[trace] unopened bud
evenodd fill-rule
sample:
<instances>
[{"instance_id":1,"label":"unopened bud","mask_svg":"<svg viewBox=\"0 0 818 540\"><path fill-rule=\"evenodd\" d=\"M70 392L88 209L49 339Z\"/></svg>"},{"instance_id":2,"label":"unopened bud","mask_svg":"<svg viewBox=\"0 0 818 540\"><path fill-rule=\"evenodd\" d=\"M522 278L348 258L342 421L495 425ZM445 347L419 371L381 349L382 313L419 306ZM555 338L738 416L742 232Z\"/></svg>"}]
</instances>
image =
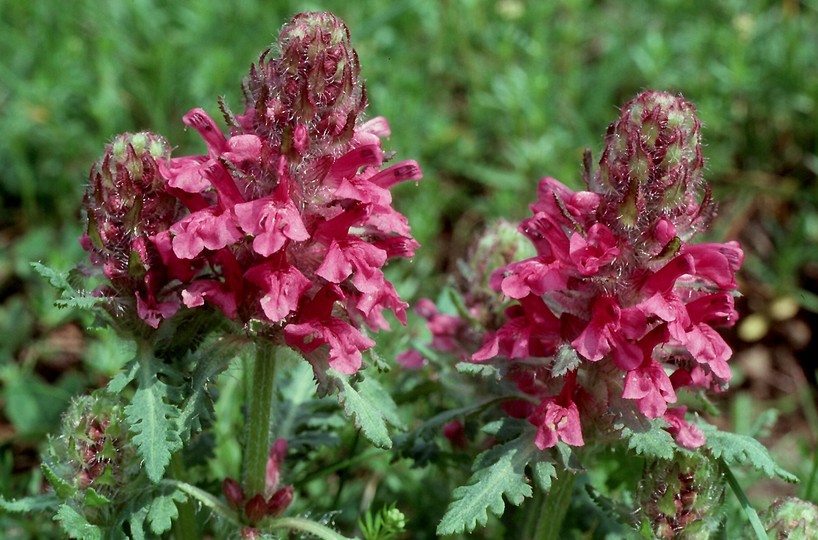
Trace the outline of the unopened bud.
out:
<instances>
[{"instance_id":1,"label":"unopened bud","mask_svg":"<svg viewBox=\"0 0 818 540\"><path fill-rule=\"evenodd\" d=\"M668 218L678 230L685 239L705 226L712 210L706 185L702 177L703 163L701 148L700 124L694 105L680 97L665 92L647 91L626 104L618 121L609 126L604 148L597 173L589 178L589 188L603 196L602 219L611 227L636 237L646 234L659 218Z\"/></svg>"}]
</instances>

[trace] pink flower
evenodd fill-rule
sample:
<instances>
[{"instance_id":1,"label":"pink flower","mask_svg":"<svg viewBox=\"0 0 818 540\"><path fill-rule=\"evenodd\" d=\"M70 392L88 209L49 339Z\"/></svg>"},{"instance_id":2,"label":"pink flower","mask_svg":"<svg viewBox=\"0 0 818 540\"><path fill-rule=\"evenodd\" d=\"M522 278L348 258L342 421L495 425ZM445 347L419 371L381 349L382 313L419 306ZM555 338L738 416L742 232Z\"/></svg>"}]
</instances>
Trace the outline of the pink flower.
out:
<instances>
[{"instance_id":1,"label":"pink flower","mask_svg":"<svg viewBox=\"0 0 818 540\"><path fill-rule=\"evenodd\" d=\"M231 124L225 133L201 107L190 110L181 120L198 132L205 144L205 155L170 157L170 145L153 134L126 135L116 140L92 173L92 187L86 197L90 223L82 244L115 286L105 289L106 296L125 289L136 315L155 328L181 306L196 310L209 303L240 324L267 323L262 335L276 342L283 341L306 353L327 354L311 360L349 375L361 366L361 353L375 343L359 330L364 324L374 331L390 327L384 313L390 311L404 325L406 306L382 271L392 257L411 257L417 247L406 218L393 208L390 189L401 182L421 179L420 167L412 159L384 166L388 158L381 141L391 133L385 118L360 121L367 97L345 23L330 13L297 14L280 32L275 56L265 52L251 69L245 87L245 110L240 115L224 114Z\"/></svg>"},{"instance_id":2,"label":"pink flower","mask_svg":"<svg viewBox=\"0 0 818 540\"><path fill-rule=\"evenodd\" d=\"M586 237L578 233L574 233L570 239L570 256L580 274L584 276L590 276L596 274L600 268L612 262L619 255L620 251L616 244L616 239L611 231L603 223L596 223L591 226Z\"/></svg>"},{"instance_id":3,"label":"pink flower","mask_svg":"<svg viewBox=\"0 0 818 540\"><path fill-rule=\"evenodd\" d=\"M295 321L286 325L284 329L285 340L288 345L308 354L325 344L329 346L329 366L341 373L348 374L354 373L360 368L362 359L361 352L373 346L376 342L364 336L352 324L332 315L334 303L344 297L338 286L330 284L319 291L314 298L302 306Z\"/></svg>"},{"instance_id":4,"label":"pink flower","mask_svg":"<svg viewBox=\"0 0 818 540\"><path fill-rule=\"evenodd\" d=\"M705 439L704 435L699 428L688 423L684 418L687 407L674 407L668 409L662 417L669 425L668 431L681 446L690 449L695 449L700 447L705 443Z\"/></svg>"},{"instance_id":5,"label":"pink flower","mask_svg":"<svg viewBox=\"0 0 818 540\"><path fill-rule=\"evenodd\" d=\"M608 296L600 296L595 299L588 324L579 336L570 343L581 354L590 361L599 361L613 350L616 364L623 369L627 369L632 365L641 363L642 358L638 347L627 339L641 338L647 327L645 316L638 310L633 308L620 309L615 298Z\"/></svg>"},{"instance_id":6,"label":"pink flower","mask_svg":"<svg viewBox=\"0 0 818 540\"><path fill-rule=\"evenodd\" d=\"M260 301L260 306L264 314L269 321L275 323L282 321L291 313L297 310L302 297L310 288L312 284L296 267L291 265L282 257L278 257L249 268L244 275L246 279L258 287L262 294Z\"/></svg>"},{"instance_id":7,"label":"pink flower","mask_svg":"<svg viewBox=\"0 0 818 540\"><path fill-rule=\"evenodd\" d=\"M540 404L528 418L529 422L537 428L535 443L539 449L543 450L553 447L560 440L571 446L584 446L584 441L582 436L580 418L576 404L572 400L561 404L559 398L547 398Z\"/></svg>"},{"instance_id":8,"label":"pink flower","mask_svg":"<svg viewBox=\"0 0 818 540\"><path fill-rule=\"evenodd\" d=\"M713 327L733 324L736 318L732 295L743 254L737 243L691 245L688 240L707 225L714 207L701 176L703 164L696 108L680 98L660 92L645 92L627 104L619 120L610 126L597 172L586 162L585 179L590 191L574 192L552 178L541 179L530 219L523 221L518 230L530 241L538 255L510 261L493 272L489 285L512 301L501 317L484 322L482 345L471 357L472 362L492 362L503 367L504 382L512 382L525 399L541 403L528 417L537 428L537 446L549 449L560 439L573 445L580 441L580 411L585 425L606 425L630 399L646 418L666 418L678 443L687 447L701 446L702 434L683 421L683 410L667 408L677 400L676 389L686 387L719 390L729 379L730 348ZM457 349L459 334L450 331L447 348ZM564 390L552 397L561 384Z\"/></svg>"}]
</instances>

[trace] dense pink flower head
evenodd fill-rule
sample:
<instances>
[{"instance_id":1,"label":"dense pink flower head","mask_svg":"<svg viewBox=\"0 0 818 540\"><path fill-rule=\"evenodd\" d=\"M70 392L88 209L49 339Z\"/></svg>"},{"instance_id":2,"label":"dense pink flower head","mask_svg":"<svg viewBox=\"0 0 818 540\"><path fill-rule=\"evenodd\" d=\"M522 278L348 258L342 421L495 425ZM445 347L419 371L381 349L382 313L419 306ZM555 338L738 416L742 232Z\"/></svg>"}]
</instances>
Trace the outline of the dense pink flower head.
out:
<instances>
[{"instance_id":1,"label":"dense pink flower head","mask_svg":"<svg viewBox=\"0 0 818 540\"><path fill-rule=\"evenodd\" d=\"M733 325L737 318L733 300L743 253L737 242L693 244L688 241L712 218L713 207L703 175L699 124L693 105L675 95L646 91L626 105L619 120L610 126L598 171L585 170L589 190L575 192L551 177L541 179L531 216L520 224L519 232L531 242L535 252L531 256L513 259L494 271L489 283L510 304L499 319L484 322L481 343L459 341L457 331L441 332L443 320L452 329L469 324L457 316L438 314L429 306L427 320L437 340L430 345L439 350L471 349L473 362L494 363L535 408L524 415L536 429L536 445L545 450L560 441L579 447L599 430L606 441L621 422L640 416L663 423L680 445L690 448L703 444L702 432L684 420L685 408L675 407L680 390L719 391L729 382L731 350L715 328Z\"/></svg>"},{"instance_id":2,"label":"dense pink flower head","mask_svg":"<svg viewBox=\"0 0 818 540\"><path fill-rule=\"evenodd\" d=\"M367 97L346 24L330 13L302 13L293 18L281 31L277 44L254 64L245 83L245 110L236 116L222 106L229 125L226 133L202 108L193 108L182 120L202 137L207 150L201 155L170 157L170 147L150 138L152 154L136 152L137 143L119 145L125 166L109 158L99 167L96 198L115 209L107 214L117 218L98 225L98 213L90 213L87 244L94 257L111 267L109 278L126 272L132 247L117 239L118 257L107 256L98 248L100 235L121 237L122 220L139 229L144 265L163 269L154 289L135 291L139 317L155 327L182 305L194 310L210 304L251 331L309 354L311 359L344 373L354 373L362 364L362 352L374 344L362 327L375 331L389 327L385 312L391 312L404 324L406 306L383 273L389 259L412 256L417 246L405 217L393 208L390 189L401 182L419 180L423 174L415 161L390 163L381 141L390 135L389 125L384 118L362 119ZM119 191L105 187L119 177L144 179L149 185ZM146 201L143 214L128 213L121 193Z\"/></svg>"},{"instance_id":3,"label":"dense pink flower head","mask_svg":"<svg viewBox=\"0 0 818 540\"><path fill-rule=\"evenodd\" d=\"M343 373L354 373L362 364L361 352L375 343L360 331L361 324L375 330L389 327L383 311L392 311L404 323L406 306L382 272L390 257L412 257L416 245L405 218L393 208L390 188L403 181L421 179L420 167L412 160L389 165L380 140L391 133L383 117L364 122L359 119L366 103L355 52L350 45L348 28L331 13L299 14L282 29L277 46L278 56L266 54L252 68L246 84L246 109L236 117L229 134L224 134L204 110L195 109L185 116L185 122L200 133L207 146L207 155L173 158L167 168L170 186L182 195L190 213L170 228L171 258L197 260L203 269L182 291L187 307L196 307L207 301L242 323L259 322L267 325L265 334L313 357L317 349L325 350L329 366ZM224 284L218 290L196 284L203 279ZM157 235L156 243L164 246L168 240Z\"/></svg>"}]
</instances>

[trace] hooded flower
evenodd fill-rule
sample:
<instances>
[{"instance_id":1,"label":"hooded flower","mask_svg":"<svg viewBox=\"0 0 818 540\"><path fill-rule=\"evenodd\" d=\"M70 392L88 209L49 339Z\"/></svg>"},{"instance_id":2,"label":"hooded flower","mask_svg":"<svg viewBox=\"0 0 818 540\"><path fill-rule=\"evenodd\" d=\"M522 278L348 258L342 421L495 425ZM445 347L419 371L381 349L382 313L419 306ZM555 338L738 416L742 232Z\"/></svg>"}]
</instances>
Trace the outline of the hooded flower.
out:
<instances>
[{"instance_id":1,"label":"hooded flower","mask_svg":"<svg viewBox=\"0 0 818 540\"><path fill-rule=\"evenodd\" d=\"M389 126L383 118L360 122L366 102L357 56L350 43L348 30L341 20L329 13L306 13L297 16L281 30L275 53L265 52L251 70L245 85L246 110L236 117L229 134L224 135L205 111L196 108L183 118L205 141L208 155L174 158L167 167L171 187L187 194L183 199L191 212L169 228L172 250L161 249L169 259L196 261L209 272L199 274L185 292L185 305L195 308L207 301L241 322L260 321L269 325L269 332L307 354L326 345L328 365L344 373L353 373L361 366L361 352L375 343L358 330L362 323L374 329L389 327L381 312L387 309L403 322L405 306L381 270L392 256L411 257L417 247L404 217L393 209L390 187L407 180L417 180L422 176L416 162L409 161L383 168L386 157L380 138L389 135ZM156 236L157 245L166 246L166 237ZM208 285L195 285L195 280L207 279Z\"/></svg>"},{"instance_id":2,"label":"hooded flower","mask_svg":"<svg viewBox=\"0 0 818 540\"><path fill-rule=\"evenodd\" d=\"M595 430L613 430L616 421L637 416L662 420L680 445L691 448L704 444L703 434L684 419L686 408L673 406L681 389L720 390L730 380L730 349L715 328L732 325L737 317L732 300L743 255L737 243L692 244L689 240L708 223L714 209L702 173L700 126L693 104L670 94L648 91L626 104L619 119L610 125L596 174L587 166L585 177L589 191L574 192L551 177L541 179L531 216L520 224L519 231L536 250L531 256L512 259L493 272L489 285L512 304L496 319L482 321L483 337L480 348L471 345L473 362L496 364L507 381L514 383L526 403L539 403L525 414L537 430L536 443L542 449L553 447L559 440L578 447ZM443 342L434 330L437 350L458 350L460 332L448 332ZM466 322L456 316L446 324L453 329ZM430 329L438 325L439 316L429 317Z\"/></svg>"}]
</instances>

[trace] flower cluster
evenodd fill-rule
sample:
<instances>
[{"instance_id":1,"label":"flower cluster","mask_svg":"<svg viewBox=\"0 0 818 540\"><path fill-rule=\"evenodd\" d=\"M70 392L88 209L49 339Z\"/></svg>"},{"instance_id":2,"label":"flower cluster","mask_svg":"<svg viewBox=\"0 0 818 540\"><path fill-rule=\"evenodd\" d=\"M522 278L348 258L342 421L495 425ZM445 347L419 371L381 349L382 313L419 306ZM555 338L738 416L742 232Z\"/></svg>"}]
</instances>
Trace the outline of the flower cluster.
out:
<instances>
[{"instance_id":1,"label":"flower cluster","mask_svg":"<svg viewBox=\"0 0 818 540\"><path fill-rule=\"evenodd\" d=\"M87 229L81 240L93 263L101 268L110 285L103 286L99 293L112 299L109 306L116 315L135 313L148 324L155 327L161 318L170 316L178 310L179 302L164 287L168 280L166 270L151 239L154 235L166 230L180 214L181 205L166 189L166 180L161 172L169 163L171 151L168 142L160 136L145 131L134 134L126 133L118 136L107 147L103 158L92 167L89 186L83 203L87 216Z\"/></svg>"},{"instance_id":2,"label":"flower cluster","mask_svg":"<svg viewBox=\"0 0 818 540\"><path fill-rule=\"evenodd\" d=\"M111 272L125 272L134 252L145 270L146 291L141 282L124 289L139 302L139 317L154 329L183 305L191 309L211 303L230 318L257 329L269 339L282 341L318 362L313 352L321 348L324 366L350 375L361 366L361 352L375 343L360 330L364 324L373 330L388 328L383 310L390 310L404 323L406 306L382 272L388 258L412 256L417 246L404 216L393 209L390 188L399 182L421 179L418 163L409 160L386 167L381 139L391 134L385 118L360 121L367 97L345 23L328 12L296 15L282 30L278 39L278 56L263 53L245 81L245 111L237 116L224 109L231 130L225 135L203 109L193 109L183 117L184 123L198 132L207 145L207 155L170 157L168 152L140 154L133 142L125 145L125 156L142 155L150 186L139 185L130 199L111 195L122 192L120 177L127 179L128 166L106 176L113 163L118 167L116 140L93 175L87 201L93 260L118 264ZM109 240L111 226L116 230L116 243Z\"/></svg>"},{"instance_id":3,"label":"flower cluster","mask_svg":"<svg viewBox=\"0 0 818 540\"><path fill-rule=\"evenodd\" d=\"M559 440L576 447L584 444L583 432L611 433L617 423L632 417L662 418L679 444L692 449L704 443L703 433L685 420L686 407L674 406L679 388L721 390L732 376L727 363L732 351L713 327L733 325L737 317L734 307L735 276L744 256L737 242L693 244L687 242L714 214L709 191L702 179L700 127L693 105L671 94L649 91L626 104L619 120L610 126L598 172L585 171L589 190L574 192L553 178L541 179L531 217L523 221L518 230L530 241L537 253L502 266L491 275L490 286L512 302L499 323L487 322L483 342L475 348L470 341L471 362L500 364L506 380L513 382L526 398L505 407L512 414L525 418L537 428L536 444L542 449L553 447ZM464 344L456 332L466 321L423 308L435 337L434 348L462 353L456 346Z\"/></svg>"}]
</instances>

